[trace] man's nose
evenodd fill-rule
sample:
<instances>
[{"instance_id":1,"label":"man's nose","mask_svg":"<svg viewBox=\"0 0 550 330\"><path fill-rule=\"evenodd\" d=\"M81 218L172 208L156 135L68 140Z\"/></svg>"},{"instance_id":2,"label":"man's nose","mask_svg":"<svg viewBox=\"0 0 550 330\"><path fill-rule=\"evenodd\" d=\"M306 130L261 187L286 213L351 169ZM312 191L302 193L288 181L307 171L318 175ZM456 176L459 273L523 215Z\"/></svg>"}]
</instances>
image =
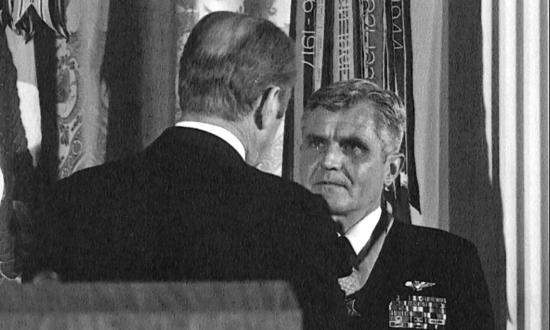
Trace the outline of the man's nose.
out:
<instances>
[{"instance_id":1,"label":"man's nose","mask_svg":"<svg viewBox=\"0 0 550 330\"><path fill-rule=\"evenodd\" d=\"M321 163L323 168L327 170L337 170L341 168L345 156L340 148L337 144L331 144L327 149L324 155Z\"/></svg>"}]
</instances>

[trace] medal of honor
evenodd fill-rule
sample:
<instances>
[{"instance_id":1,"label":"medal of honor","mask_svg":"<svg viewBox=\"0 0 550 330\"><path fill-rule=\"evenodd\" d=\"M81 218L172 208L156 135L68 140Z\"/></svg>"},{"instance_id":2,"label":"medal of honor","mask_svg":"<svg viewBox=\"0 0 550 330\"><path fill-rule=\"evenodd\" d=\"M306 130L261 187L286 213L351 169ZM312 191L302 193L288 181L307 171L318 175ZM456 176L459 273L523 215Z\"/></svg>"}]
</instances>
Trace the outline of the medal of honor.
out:
<instances>
[{"instance_id":1,"label":"medal of honor","mask_svg":"<svg viewBox=\"0 0 550 330\"><path fill-rule=\"evenodd\" d=\"M359 312L356 309L356 305L355 307L356 301L356 299L354 298L347 297L345 301L345 303L347 310L348 316L354 317L358 317L361 316Z\"/></svg>"},{"instance_id":2,"label":"medal of honor","mask_svg":"<svg viewBox=\"0 0 550 330\"><path fill-rule=\"evenodd\" d=\"M360 276L357 270L354 268L351 274L348 276L341 278L337 279L340 286L341 290L345 292L346 296L348 296L358 291L361 287L360 280Z\"/></svg>"},{"instance_id":3,"label":"medal of honor","mask_svg":"<svg viewBox=\"0 0 550 330\"><path fill-rule=\"evenodd\" d=\"M348 276L338 279L338 282L342 291L344 291L346 296L345 303L348 315L352 317L359 317L360 315L355 306L356 302L355 298L350 296L361 289L360 276L359 272L354 268L351 274Z\"/></svg>"}]
</instances>

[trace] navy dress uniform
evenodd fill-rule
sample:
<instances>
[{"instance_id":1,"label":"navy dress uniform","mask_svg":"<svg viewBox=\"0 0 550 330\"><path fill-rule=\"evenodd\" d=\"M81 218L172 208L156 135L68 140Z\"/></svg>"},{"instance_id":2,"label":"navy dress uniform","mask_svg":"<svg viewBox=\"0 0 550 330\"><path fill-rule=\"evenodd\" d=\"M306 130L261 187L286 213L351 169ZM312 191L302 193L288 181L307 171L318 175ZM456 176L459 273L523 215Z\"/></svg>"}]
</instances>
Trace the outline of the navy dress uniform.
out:
<instances>
[{"instance_id":1,"label":"navy dress uniform","mask_svg":"<svg viewBox=\"0 0 550 330\"><path fill-rule=\"evenodd\" d=\"M421 329L494 329L494 320L487 286L475 246L468 241L445 231L405 224L394 220L384 213L373 235L374 241L366 244L370 246L366 255L359 254L356 266L352 274L340 279L340 285L346 293L350 329L391 329L398 328Z\"/></svg>"}]
</instances>

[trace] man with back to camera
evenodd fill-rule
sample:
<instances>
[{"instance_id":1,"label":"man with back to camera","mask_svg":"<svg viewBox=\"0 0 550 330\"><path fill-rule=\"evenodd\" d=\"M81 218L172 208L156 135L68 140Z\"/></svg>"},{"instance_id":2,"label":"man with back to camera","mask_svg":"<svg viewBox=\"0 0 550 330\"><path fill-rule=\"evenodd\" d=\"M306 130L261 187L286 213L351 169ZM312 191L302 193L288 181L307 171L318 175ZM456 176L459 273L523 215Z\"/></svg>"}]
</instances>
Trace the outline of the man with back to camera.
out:
<instances>
[{"instance_id":1,"label":"man with back to camera","mask_svg":"<svg viewBox=\"0 0 550 330\"><path fill-rule=\"evenodd\" d=\"M81 171L58 183L40 221L33 259L24 275L28 279L41 270L52 270L64 281L170 281L193 280L287 280L294 288L303 311L305 327L311 329L337 329L345 317L344 295L337 282L339 268L336 253L337 226L330 218L325 202L299 185L255 169L259 157L272 141L286 109L296 74L293 42L280 30L268 21L228 12L215 12L199 21L189 36L180 61L179 91L184 120L167 130L145 150L131 158Z\"/></svg>"},{"instance_id":2,"label":"man with back to camera","mask_svg":"<svg viewBox=\"0 0 550 330\"><path fill-rule=\"evenodd\" d=\"M346 293L350 328L357 329L415 328L428 329L495 329L487 287L475 246L464 239L443 231L404 224L394 218L389 207L382 203L382 192L393 183L400 170L404 156L399 153L406 119L402 103L394 93L382 89L370 81L357 79L333 84L318 90L309 99L303 115L303 140L301 148L300 173L302 183L313 192L322 195L328 203L333 220L341 225L342 241L349 246L349 263L354 266L351 273L339 279L340 286Z\"/></svg>"}]
</instances>

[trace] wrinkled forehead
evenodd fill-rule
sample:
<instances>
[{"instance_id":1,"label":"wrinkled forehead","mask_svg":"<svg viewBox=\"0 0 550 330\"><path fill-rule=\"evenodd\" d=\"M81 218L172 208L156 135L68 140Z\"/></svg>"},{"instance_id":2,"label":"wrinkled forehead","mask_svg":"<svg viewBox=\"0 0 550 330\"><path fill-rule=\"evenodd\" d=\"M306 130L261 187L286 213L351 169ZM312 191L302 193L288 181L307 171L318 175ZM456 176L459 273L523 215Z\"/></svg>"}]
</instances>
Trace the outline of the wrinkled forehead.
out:
<instances>
[{"instance_id":1,"label":"wrinkled forehead","mask_svg":"<svg viewBox=\"0 0 550 330\"><path fill-rule=\"evenodd\" d=\"M376 120L374 111L367 106L363 105L359 105L350 108L337 111L330 111L320 107L304 113L302 124L302 133L304 137L310 135L318 136L337 139L353 137L368 139L378 138L376 131Z\"/></svg>"}]
</instances>

